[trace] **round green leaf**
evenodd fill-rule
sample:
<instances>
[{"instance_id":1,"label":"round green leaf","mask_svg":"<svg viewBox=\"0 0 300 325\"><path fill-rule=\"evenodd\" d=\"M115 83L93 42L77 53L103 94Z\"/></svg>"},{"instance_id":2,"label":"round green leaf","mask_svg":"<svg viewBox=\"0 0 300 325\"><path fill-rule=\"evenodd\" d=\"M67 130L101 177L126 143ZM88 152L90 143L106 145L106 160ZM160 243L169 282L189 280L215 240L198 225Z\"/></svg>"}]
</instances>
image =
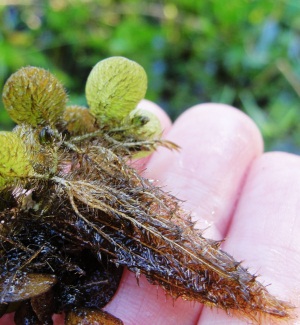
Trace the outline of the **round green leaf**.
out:
<instances>
[{"instance_id":1,"label":"round green leaf","mask_svg":"<svg viewBox=\"0 0 300 325\"><path fill-rule=\"evenodd\" d=\"M143 68L135 62L123 57L112 57L101 61L93 68L88 78L86 85L86 97L92 114L101 122L105 124L113 123L118 124L128 115L130 111L134 109L141 99L143 99L145 95L147 87L147 77Z\"/></svg>"},{"instance_id":2,"label":"round green leaf","mask_svg":"<svg viewBox=\"0 0 300 325\"><path fill-rule=\"evenodd\" d=\"M19 124L25 123L33 126L50 124L53 125L59 121L62 115L67 100L67 96L63 86L51 73L41 68L33 67L24 67L9 77L5 85L3 91L3 101L6 109L13 120Z\"/></svg>"},{"instance_id":3,"label":"round green leaf","mask_svg":"<svg viewBox=\"0 0 300 325\"><path fill-rule=\"evenodd\" d=\"M6 182L10 182L11 178L17 178L26 177L34 174L34 170L30 161L30 156L26 149L26 147L22 140L15 134L11 132L2 131L0 134L0 186L4 186Z\"/></svg>"}]
</instances>

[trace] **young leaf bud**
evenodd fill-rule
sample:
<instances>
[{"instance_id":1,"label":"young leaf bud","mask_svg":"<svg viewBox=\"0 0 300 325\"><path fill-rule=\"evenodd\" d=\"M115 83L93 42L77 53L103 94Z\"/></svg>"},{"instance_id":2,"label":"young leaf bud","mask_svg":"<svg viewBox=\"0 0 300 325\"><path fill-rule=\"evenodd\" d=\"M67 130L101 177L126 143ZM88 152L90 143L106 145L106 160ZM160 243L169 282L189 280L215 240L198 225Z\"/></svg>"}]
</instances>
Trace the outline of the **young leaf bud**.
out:
<instances>
[{"instance_id":1,"label":"young leaf bud","mask_svg":"<svg viewBox=\"0 0 300 325\"><path fill-rule=\"evenodd\" d=\"M129 126L129 127L125 134L128 136L134 136L137 142L140 141L150 142L154 140L158 140L161 138L162 130L160 122L156 115L149 111L143 109L137 108L132 111L129 114L125 119L124 124ZM146 157L152 153L156 149L155 141L151 144L148 143L147 145L141 146L137 152L132 155L132 158L136 159Z\"/></svg>"},{"instance_id":2,"label":"young leaf bud","mask_svg":"<svg viewBox=\"0 0 300 325\"><path fill-rule=\"evenodd\" d=\"M87 108L81 106L75 105L70 105L72 106L67 106L64 112L63 117L64 122L67 130L69 131L71 135L80 135L93 132L96 131L96 120L95 118L90 112Z\"/></svg>"},{"instance_id":3,"label":"young leaf bud","mask_svg":"<svg viewBox=\"0 0 300 325\"><path fill-rule=\"evenodd\" d=\"M12 178L21 178L30 176L34 174L34 170L30 161L30 156L26 149L26 147L22 140L14 133L10 132L2 131L0 133L0 145L1 149L0 154L0 186L4 186L6 182L10 182Z\"/></svg>"},{"instance_id":4,"label":"young leaf bud","mask_svg":"<svg viewBox=\"0 0 300 325\"><path fill-rule=\"evenodd\" d=\"M144 98L147 87L147 77L143 68L135 62L123 57L112 57L101 61L93 68L87 80L86 87L86 97L92 113L98 120L100 122L104 124L120 124L124 118L128 115L130 111L134 109L140 100Z\"/></svg>"},{"instance_id":5,"label":"young leaf bud","mask_svg":"<svg viewBox=\"0 0 300 325\"><path fill-rule=\"evenodd\" d=\"M129 122L134 128L134 134L140 139L145 140L149 140L157 138L160 138L162 131L161 125L159 120L156 115L149 111L143 109L137 108L130 112L128 116Z\"/></svg>"},{"instance_id":6,"label":"young leaf bud","mask_svg":"<svg viewBox=\"0 0 300 325\"><path fill-rule=\"evenodd\" d=\"M33 67L25 67L12 74L4 86L3 93L3 101L6 109L13 120L19 124L25 123L33 126L50 124L52 127L60 120L67 101L67 96L63 86L51 73L41 68Z\"/></svg>"}]
</instances>

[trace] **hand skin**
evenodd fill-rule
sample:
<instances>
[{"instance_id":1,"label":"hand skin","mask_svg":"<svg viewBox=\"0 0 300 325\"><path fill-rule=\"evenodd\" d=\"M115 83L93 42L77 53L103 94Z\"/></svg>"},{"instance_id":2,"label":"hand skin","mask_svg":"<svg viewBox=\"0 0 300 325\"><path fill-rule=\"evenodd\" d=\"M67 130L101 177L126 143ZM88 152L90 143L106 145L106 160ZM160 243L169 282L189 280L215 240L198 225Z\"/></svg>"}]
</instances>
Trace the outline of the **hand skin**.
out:
<instances>
[{"instance_id":1,"label":"hand skin","mask_svg":"<svg viewBox=\"0 0 300 325\"><path fill-rule=\"evenodd\" d=\"M161 147L145 162L147 170L143 173L146 177L157 180L157 185L163 185L165 189L184 201L183 206L193 214L199 228L208 228L205 233L206 238L222 239L226 238L222 248L239 260L244 260L243 266L249 266L249 272L260 274L259 281L268 286L268 290L280 299L291 302L295 307L299 305L300 285L300 160L298 156L282 152L263 153L263 145L261 136L255 124L245 115L237 109L221 104L207 104L197 105L183 113L173 125L163 111L151 102L143 101L140 106L156 113L159 117L165 130L165 138L174 142L182 148L179 152L171 152ZM166 296L163 290L152 285L142 276L138 285L134 274L125 270L119 290L113 300L106 306L105 310L122 319L125 325L147 324L164 325L248 324L246 321L231 317L221 310L207 308L200 304L179 299L174 302L171 298ZM13 324L11 316L7 316L0 321L0 325ZM288 324L300 324L300 316L288 321ZM55 325L63 324L61 317L56 317ZM300 311L296 307L295 316Z\"/></svg>"}]
</instances>

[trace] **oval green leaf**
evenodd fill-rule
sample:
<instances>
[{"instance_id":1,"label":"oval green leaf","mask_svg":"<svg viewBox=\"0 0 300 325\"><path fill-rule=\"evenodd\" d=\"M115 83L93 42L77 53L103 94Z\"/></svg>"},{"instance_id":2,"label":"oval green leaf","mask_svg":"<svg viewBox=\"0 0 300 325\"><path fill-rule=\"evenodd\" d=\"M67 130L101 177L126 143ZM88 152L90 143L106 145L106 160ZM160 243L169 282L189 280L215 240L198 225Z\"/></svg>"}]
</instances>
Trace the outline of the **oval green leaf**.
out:
<instances>
[{"instance_id":1,"label":"oval green leaf","mask_svg":"<svg viewBox=\"0 0 300 325\"><path fill-rule=\"evenodd\" d=\"M128 115L130 111L134 109L141 99L143 99L145 95L147 87L147 77L143 68L135 62L123 57L112 57L101 61L93 68L88 78L86 85L86 97L92 114L97 118L100 123L107 124L120 124L124 118Z\"/></svg>"}]
</instances>

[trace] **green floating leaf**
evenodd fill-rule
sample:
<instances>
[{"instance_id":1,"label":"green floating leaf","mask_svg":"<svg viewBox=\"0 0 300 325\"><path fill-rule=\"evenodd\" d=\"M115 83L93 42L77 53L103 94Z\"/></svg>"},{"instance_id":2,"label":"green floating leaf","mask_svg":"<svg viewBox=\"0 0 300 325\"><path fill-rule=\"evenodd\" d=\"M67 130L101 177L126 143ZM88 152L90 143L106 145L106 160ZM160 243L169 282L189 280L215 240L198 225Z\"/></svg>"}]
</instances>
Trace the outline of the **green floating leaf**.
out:
<instances>
[{"instance_id":1,"label":"green floating leaf","mask_svg":"<svg viewBox=\"0 0 300 325\"><path fill-rule=\"evenodd\" d=\"M100 123L107 124L120 124L125 117L134 109L141 99L143 99L145 95L147 87L147 77L143 68L135 62L123 57L112 57L101 61L94 67L89 76L86 85L86 97L92 114L97 118Z\"/></svg>"},{"instance_id":2,"label":"green floating leaf","mask_svg":"<svg viewBox=\"0 0 300 325\"><path fill-rule=\"evenodd\" d=\"M3 91L3 101L6 109L13 120L19 124L25 123L34 126L50 124L52 127L60 120L67 101L67 96L63 86L51 73L41 68L33 67L24 67L9 77L5 85Z\"/></svg>"},{"instance_id":3,"label":"green floating leaf","mask_svg":"<svg viewBox=\"0 0 300 325\"><path fill-rule=\"evenodd\" d=\"M14 178L18 178L27 177L34 174L33 166L30 161L30 157L22 140L15 133L2 131L0 134L0 145L1 149L0 154L0 188L4 187L8 183Z\"/></svg>"}]
</instances>

